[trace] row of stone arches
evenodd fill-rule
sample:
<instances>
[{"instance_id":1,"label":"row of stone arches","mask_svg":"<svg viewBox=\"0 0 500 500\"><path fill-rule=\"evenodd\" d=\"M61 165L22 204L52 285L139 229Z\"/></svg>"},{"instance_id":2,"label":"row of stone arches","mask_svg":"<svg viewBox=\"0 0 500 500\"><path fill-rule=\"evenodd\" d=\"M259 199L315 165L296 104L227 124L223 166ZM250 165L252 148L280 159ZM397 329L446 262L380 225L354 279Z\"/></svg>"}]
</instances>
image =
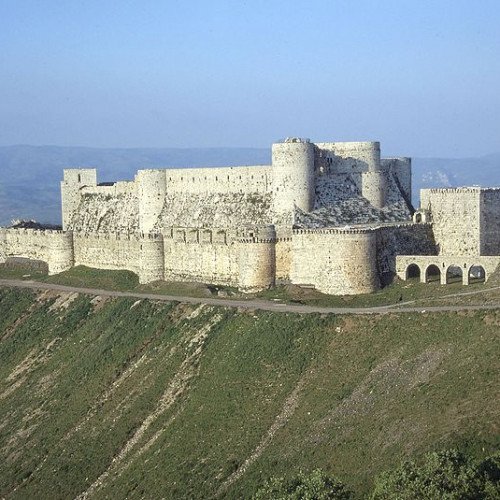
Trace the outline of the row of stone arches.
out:
<instances>
[{"instance_id":1,"label":"row of stone arches","mask_svg":"<svg viewBox=\"0 0 500 500\"><path fill-rule=\"evenodd\" d=\"M435 264L429 264L423 269L418 265L414 263L408 266L406 270L406 279L419 278L421 282L429 283L430 282L439 282L442 284L448 284L457 282L461 282L465 284L480 283L486 281L486 272L483 266L475 264L471 266L464 265L463 268L458 265L454 265L445 266L441 268Z\"/></svg>"}]
</instances>

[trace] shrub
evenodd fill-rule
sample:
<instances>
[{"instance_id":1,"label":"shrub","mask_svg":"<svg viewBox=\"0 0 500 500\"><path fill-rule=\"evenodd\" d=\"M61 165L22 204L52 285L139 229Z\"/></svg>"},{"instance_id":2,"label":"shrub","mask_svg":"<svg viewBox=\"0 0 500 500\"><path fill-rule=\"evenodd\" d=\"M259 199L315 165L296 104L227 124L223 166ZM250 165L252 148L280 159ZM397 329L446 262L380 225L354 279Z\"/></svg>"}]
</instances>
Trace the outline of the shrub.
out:
<instances>
[{"instance_id":1,"label":"shrub","mask_svg":"<svg viewBox=\"0 0 500 500\"><path fill-rule=\"evenodd\" d=\"M347 500L352 498L352 494L346 488L342 483L329 476L320 469L317 469L308 474L301 472L295 477L287 479L282 477L272 478L265 483L257 492L252 499L256 500Z\"/></svg>"},{"instance_id":2,"label":"shrub","mask_svg":"<svg viewBox=\"0 0 500 500\"><path fill-rule=\"evenodd\" d=\"M479 463L475 463L469 458L455 450L447 450L447 451L428 453L420 463L413 461L407 462L397 469L381 474L376 480L371 500L394 499L402 500L419 499L444 499L448 500L487 499L500 498L500 459L498 455L489 458Z\"/></svg>"}]
</instances>

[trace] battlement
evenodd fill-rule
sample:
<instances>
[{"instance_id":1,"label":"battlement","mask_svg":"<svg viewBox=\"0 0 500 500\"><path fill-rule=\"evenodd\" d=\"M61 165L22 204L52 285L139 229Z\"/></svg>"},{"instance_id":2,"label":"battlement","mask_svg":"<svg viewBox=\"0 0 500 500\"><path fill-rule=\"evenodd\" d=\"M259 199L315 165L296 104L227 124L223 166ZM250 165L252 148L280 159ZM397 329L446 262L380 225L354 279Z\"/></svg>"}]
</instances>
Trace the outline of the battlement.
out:
<instances>
[{"instance_id":1,"label":"battlement","mask_svg":"<svg viewBox=\"0 0 500 500\"><path fill-rule=\"evenodd\" d=\"M60 235L68 233L62 230L52 229L42 229L20 228L0 228L0 231L13 235L18 234L31 234L37 237L41 237L53 235Z\"/></svg>"},{"instance_id":2,"label":"battlement","mask_svg":"<svg viewBox=\"0 0 500 500\"><path fill-rule=\"evenodd\" d=\"M339 234L343 235L348 234L368 234L374 232L377 228L368 227L364 228L321 228L301 229L297 229L293 230L293 234Z\"/></svg>"},{"instance_id":3,"label":"battlement","mask_svg":"<svg viewBox=\"0 0 500 500\"><path fill-rule=\"evenodd\" d=\"M456 187L434 188L428 188L422 189L422 193L428 192L434 194L448 194L452 195L466 193L478 193L487 189L483 188L474 186L471 187L467 186L462 187ZM488 188L491 190L500 189L500 188Z\"/></svg>"}]
</instances>

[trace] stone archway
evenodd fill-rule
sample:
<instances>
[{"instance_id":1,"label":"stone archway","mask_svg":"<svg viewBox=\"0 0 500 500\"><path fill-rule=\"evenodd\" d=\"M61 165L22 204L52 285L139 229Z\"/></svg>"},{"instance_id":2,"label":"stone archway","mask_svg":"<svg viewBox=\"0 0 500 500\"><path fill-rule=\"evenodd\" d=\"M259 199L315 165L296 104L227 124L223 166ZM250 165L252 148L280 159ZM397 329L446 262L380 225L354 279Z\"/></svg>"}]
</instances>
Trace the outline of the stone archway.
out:
<instances>
[{"instance_id":1,"label":"stone archway","mask_svg":"<svg viewBox=\"0 0 500 500\"><path fill-rule=\"evenodd\" d=\"M470 267L468 271L468 281L470 284L477 283L484 283L486 280L486 272L483 266L481 265L475 264L471 266Z\"/></svg>"},{"instance_id":2,"label":"stone archway","mask_svg":"<svg viewBox=\"0 0 500 500\"><path fill-rule=\"evenodd\" d=\"M416 264L413 263L408 266L406 270L406 279L419 278L421 277L421 271L420 267Z\"/></svg>"},{"instance_id":3,"label":"stone archway","mask_svg":"<svg viewBox=\"0 0 500 500\"><path fill-rule=\"evenodd\" d=\"M430 264L426 269L425 274L425 281L426 283L433 282L440 282L441 280L441 271L438 266L434 264Z\"/></svg>"},{"instance_id":4,"label":"stone archway","mask_svg":"<svg viewBox=\"0 0 500 500\"><path fill-rule=\"evenodd\" d=\"M446 270L446 279L445 283L448 284L459 282L462 283L463 281L463 271L461 267L457 265L453 264L449 266L448 266Z\"/></svg>"}]
</instances>

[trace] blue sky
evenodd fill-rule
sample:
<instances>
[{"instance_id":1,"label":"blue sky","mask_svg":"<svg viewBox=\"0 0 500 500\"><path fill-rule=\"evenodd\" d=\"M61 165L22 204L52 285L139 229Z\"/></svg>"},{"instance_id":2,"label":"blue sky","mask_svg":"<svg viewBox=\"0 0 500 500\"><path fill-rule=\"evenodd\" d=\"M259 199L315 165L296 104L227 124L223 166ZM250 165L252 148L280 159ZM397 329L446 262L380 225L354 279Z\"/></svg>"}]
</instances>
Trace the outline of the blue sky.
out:
<instances>
[{"instance_id":1,"label":"blue sky","mask_svg":"<svg viewBox=\"0 0 500 500\"><path fill-rule=\"evenodd\" d=\"M318 140L382 140L383 153L419 156L461 157L500 152L500 1L398 0L222 1L118 0L0 0L0 145L21 144L81 145L107 147L184 147L245 146L266 147L282 137L296 135Z\"/></svg>"}]
</instances>

